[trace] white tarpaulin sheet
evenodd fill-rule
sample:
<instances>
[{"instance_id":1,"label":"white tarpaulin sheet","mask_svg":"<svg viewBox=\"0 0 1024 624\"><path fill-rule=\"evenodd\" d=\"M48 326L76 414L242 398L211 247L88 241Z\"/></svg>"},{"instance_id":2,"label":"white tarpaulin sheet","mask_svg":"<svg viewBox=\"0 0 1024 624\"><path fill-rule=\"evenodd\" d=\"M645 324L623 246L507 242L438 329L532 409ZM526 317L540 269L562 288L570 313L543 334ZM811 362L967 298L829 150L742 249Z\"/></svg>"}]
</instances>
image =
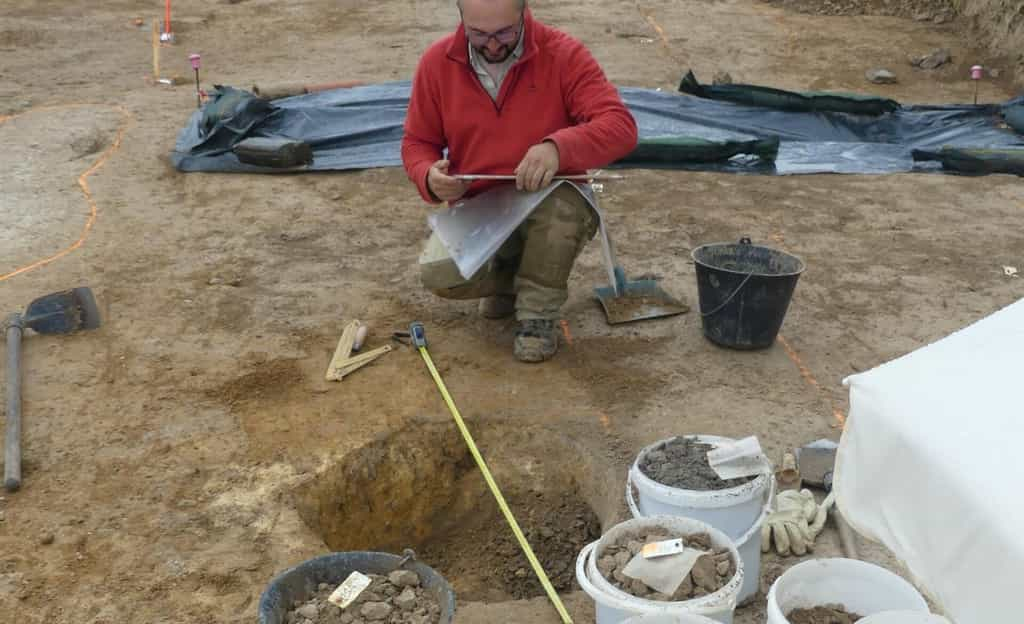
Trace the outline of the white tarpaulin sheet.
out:
<instances>
[{"instance_id":1,"label":"white tarpaulin sheet","mask_svg":"<svg viewBox=\"0 0 1024 624\"><path fill-rule=\"evenodd\" d=\"M847 379L852 407L837 457L835 484L839 508L857 532L886 546L907 565L915 580L957 624L992 624L1024 621L1020 604L1024 579L1024 299L940 341L877 368Z\"/></svg>"}]
</instances>

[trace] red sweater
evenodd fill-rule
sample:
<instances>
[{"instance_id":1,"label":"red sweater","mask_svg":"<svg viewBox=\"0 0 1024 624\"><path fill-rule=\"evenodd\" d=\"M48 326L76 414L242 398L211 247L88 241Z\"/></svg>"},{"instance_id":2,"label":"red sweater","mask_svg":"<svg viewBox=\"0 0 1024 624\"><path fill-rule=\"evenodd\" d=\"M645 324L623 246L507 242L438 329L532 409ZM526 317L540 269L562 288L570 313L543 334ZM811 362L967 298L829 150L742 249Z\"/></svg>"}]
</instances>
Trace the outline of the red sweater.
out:
<instances>
[{"instance_id":1,"label":"red sweater","mask_svg":"<svg viewBox=\"0 0 1024 624\"><path fill-rule=\"evenodd\" d=\"M468 43L463 26L431 46L422 57L414 78L402 145L404 167L426 201L436 203L429 192L426 181L430 166L443 157L442 149L448 148L449 173L512 174L530 147L545 140L552 140L559 149L561 174L578 173L605 166L629 154L637 146L637 124L589 51L577 40L536 20L526 11L523 54L506 75L496 102L483 88L469 60ZM476 182L470 189L467 198L493 186L494 182Z\"/></svg>"}]
</instances>

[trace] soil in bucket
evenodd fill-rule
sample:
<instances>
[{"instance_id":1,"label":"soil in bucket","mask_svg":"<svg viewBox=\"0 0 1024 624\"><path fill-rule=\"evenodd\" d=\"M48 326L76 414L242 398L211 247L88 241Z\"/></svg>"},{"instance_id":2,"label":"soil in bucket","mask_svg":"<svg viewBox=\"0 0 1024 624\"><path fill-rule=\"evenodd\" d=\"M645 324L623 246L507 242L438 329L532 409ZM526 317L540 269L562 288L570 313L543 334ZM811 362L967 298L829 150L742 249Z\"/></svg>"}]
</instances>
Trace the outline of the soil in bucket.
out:
<instances>
[{"instance_id":1,"label":"soil in bucket","mask_svg":"<svg viewBox=\"0 0 1024 624\"><path fill-rule=\"evenodd\" d=\"M714 446L688 438L678 437L669 441L663 446L647 453L642 459L639 467L648 478L667 486L690 490L709 491L725 489L739 486L755 479L757 475L727 480L720 479L708 463L707 454Z\"/></svg>"},{"instance_id":2,"label":"soil in bucket","mask_svg":"<svg viewBox=\"0 0 1024 624\"><path fill-rule=\"evenodd\" d=\"M286 615L286 624L436 624L440 618L440 607L427 591L421 588L418 574L408 570L398 570L387 576L368 574L371 583L354 602L343 610L327 600L335 588L324 583L320 584L316 593L307 602L294 604L295 608Z\"/></svg>"},{"instance_id":3,"label":"soil in bucket","mask_svg":"<svg viewBox=\"0 0 1024 624\"><path fill-rule=\"evenodd\" d=\"M864 616L848 613L842 605L827 605L806 609L796 609L787 614L786 617L790 624L852 624L860 620Z\"/></svg>"},{"instance_id":4,"label":"soil in bucket","mask_svg":"<svg viewBox=\"0 0 1024 624\"><path fill-rule=\"evenodd\" d=\"M605 553L597 563L598 570L614 586L636 597L659 601L684 601L712 594L726 585L736 573L736 564L728 549L714 549L707 533L687 535L673 535L668 533L626 532L605 549ZM645 544L680 538L687 547L706 551L710 554L700 556L689 574L673 595L667 595L650 588L641 581L629 578L622 571Z\"/></svg>"}]
</instances>

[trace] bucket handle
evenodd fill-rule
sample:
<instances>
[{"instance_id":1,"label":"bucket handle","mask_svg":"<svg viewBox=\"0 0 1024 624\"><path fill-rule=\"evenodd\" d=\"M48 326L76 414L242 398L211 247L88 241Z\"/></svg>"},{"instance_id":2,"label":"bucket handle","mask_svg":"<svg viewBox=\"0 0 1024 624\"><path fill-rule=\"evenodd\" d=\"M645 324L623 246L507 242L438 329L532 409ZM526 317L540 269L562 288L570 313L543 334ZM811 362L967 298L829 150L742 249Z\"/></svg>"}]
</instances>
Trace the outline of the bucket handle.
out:
<instances>
[{"instance_id":1,"label":"bucket handle","mask_svg":"<svg viewBox=\"0 0 1024 624\"><path fill-rule=\"evenodd\" d=\"M753 273L748 273L737 288L719 305L710 312L701 312L701 317L708 317L718 313L733 300L746 285L753 275Z\"/></svg>"},{"instance_id":2,"label":"bucket handle","mask_svg":"<svg viewBox=\"0 0 1024 624\"><path fill-rule=\"evenodd\" d=\"M733 300L746 285L753 275L753 272L747 274L740 284L723 302L710 312L701 312L701 317L708 317L718 313ZM748 237L742 237L739 241L739 245L752 245L752 240Z\"/></svg>"}]
</instances>

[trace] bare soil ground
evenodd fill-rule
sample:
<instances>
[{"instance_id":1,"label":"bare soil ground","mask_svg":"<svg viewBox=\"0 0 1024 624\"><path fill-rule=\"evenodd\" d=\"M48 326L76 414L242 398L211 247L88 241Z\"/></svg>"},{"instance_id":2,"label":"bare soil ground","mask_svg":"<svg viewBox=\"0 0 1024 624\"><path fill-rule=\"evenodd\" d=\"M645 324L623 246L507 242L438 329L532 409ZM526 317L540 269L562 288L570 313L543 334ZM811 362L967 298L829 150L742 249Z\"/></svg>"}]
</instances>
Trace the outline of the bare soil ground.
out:
<instances>
[{"instance_id":1,"label":"bare soil ground","mask_svg":"<svg viewBox=\"0 0 1024 624\"><path fill-rule=\"evenodd\" d=\"M1020 215L1024 189L1017 178L922 175L769 177L639 171L604 195L622 260L630 272L661 274L669 291L697 303L690 250L698 244L747 237L799 254L808 264L782 332L820 388L810 385L782 346L758 353L727 352L703 340L696 315L610 328L589 291L604 280L596 244L587 249L572 279L573 293L565 312L574 342L547 366L520 366L511 356L512 323L482 321L471 304L437 300L419 289L415 261L427 231L425 209L399 169L302 176L180 175L167 165L166 154L195 104L191 88L149 87L149 30L132 22L159 16L160 2L6 0L0 10L0 114L19 114L0 123L0 276L53 254L75 241L90 213L77 180L104 153L109 157L87 181L99 215L82 247L50 264L0 281L6 312L15 312L35 296L83 283L94 287L105 316L105 327L89 335L25 339L25 488L0 500L0 610L5 621L30 623L253 622L259 593L277 572L329 549L329 527L351 517L365 518L362 547L425 543L446 503L450 523L486 504L457 438L436 441L418 428L450 428L449 417L417 354L402 348L338 385L320 381L345 321L356 317L372 324L371 347L414 319L426 322L434 354L471 426L483 432L481 446L510 490L578 492L605 528L626 516L622 496L626 468L640 447L657 439L690 432L759 437L772 456L813 439L838 436L832 409L846 409L841 379L931 342L1024 296L1024 280L1003 276L1002 265L1024 265ZM535 14L583 39L618 84L673 89L688 65L704 78L724 69L738 80L795 88L862 90L913 102L969 102L974 90L958 66L931 73L903 69L907 55L950 46L957 64L990 60L946 25L880 16L820 17L748 0L536 1ZM446 0L322 0L211 2L184 0L174 3L179 45L164 50L164 72L188 76L188 52L203 53L205 82L242 86L279 81L388 80L410 77L420 51L455 25L455 8ZM543 597L519 601L460 600L459 623L559 621ZM867 85L864 70L892 64L900 85ZM579 622L594 617L586 595L568 591L565 601ZM763 600L737 612L739 624L763 622ZM1009 82L984 82L983 100L1005 100ZM839 552L831 529L819 539L819 555ZM863 548L870 558L894 566L878 548Z\"/></svg>"}]
</instances>

